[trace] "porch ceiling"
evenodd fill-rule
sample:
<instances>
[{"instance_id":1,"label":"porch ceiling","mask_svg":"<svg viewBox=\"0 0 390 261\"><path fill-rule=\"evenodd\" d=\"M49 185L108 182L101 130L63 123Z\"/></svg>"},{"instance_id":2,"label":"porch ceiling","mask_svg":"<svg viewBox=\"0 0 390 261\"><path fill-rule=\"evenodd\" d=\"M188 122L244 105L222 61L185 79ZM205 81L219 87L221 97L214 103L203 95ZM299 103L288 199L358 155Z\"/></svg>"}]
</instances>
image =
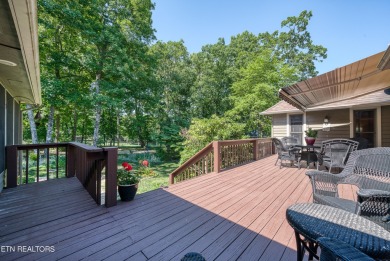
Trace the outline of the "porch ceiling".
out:
<instances>
[{"instance_id":1,"label":"porch ceiling","mask_svg":"<svg viewBox=\"0 0 390 261\"><path fill-rule=\"evenodd\" d=\"M0 59L14 63L17 66L11 66L0 63L0 82L15 99L20 102L32 104L40 104L41 100L40 77L39 68L37 16L37 5L35 0L10 0L8 1L0 1Z\"/></svg>"},{"instance_id":2,"label":"porch ceiling","mask_svg":"<svg viewBox=\"0 0 390 261\"><path fill-rule=\"evenodd\" d=\"M390 46L387 50L366 58L318 76L283 88L279 90L279 97L288 102L299 109L303 110L335 102L343 101L369 94L377 91L387 89L390 85L390 58Z\"/></svg>"}]
</instances>

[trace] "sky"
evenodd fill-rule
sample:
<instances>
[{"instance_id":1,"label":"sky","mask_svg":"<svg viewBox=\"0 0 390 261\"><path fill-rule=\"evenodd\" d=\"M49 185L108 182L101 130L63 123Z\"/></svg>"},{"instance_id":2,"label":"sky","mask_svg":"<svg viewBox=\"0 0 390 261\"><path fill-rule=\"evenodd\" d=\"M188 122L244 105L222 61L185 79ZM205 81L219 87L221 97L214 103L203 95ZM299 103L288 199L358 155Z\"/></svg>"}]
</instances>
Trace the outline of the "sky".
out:
<instances>
[{"instance_id":1,"label":"sky","mask_svg":"<svg viewBox=\"0 0 390 261\"><path fill-rule=\"evenodd\" d=\"M190 53L200 52L203 45L210 44L215 44L219 38L224 38L228 44L231 37L246 31L256 34L267 32L273 32L281 29L281 22L290 16L298 16L302 10L313 11L313 16L309 23L308 29L314 44L321 45L327 48L328 58L321 63L316 63L317 70L321 74L370 56L385 50L390 43L390 29L389 25L390 0L152 0L155 4L152 18L157 40L165 42L182 40Z\"/></svg>"}]
</instances>

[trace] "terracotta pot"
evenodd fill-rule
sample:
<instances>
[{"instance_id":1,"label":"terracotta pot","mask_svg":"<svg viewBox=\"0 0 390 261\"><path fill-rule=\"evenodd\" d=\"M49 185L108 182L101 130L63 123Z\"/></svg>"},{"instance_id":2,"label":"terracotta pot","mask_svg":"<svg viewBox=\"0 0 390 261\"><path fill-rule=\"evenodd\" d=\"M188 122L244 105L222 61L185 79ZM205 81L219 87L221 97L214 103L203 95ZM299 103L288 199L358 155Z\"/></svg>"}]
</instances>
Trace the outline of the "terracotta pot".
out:
<instances>
[{"instance_id":1,"label":"terracotta pot","mask_svg":"<svg viewBox=\"0 0 390 261\"><path fill-rule=\"evenodd\" d=\"M314 145L316 138L310 137L305 137L305 142L306 140L307 145Z\"/></svg>"},{"instance_id":2,"label":"terracotta pot","mask_svg":"<svg viewBox=\"0 0 390 261\"><path fill-rule=\"evenodd\" d=\"M136 194L138 188L138 184L134 184L130 185L118 185L118 190L120 197L122 201L132 201L134 198Z\"/></svg>"}]
</instances>

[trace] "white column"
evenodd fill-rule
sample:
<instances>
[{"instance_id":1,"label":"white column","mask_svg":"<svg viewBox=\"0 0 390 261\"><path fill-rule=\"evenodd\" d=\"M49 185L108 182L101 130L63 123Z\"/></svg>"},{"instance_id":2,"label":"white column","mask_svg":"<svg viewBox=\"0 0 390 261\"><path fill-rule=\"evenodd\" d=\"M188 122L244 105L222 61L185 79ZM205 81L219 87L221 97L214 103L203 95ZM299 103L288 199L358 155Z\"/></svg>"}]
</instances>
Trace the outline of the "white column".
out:
<instances>
[{"instance_id":1,"label":"white column","mask_svg":"<svg viewBox=\"0 0 390 261\"><path fill-rule=\"evenodd\" d=\"M351 107L349 110L349 115L350 131L350 138L353 138L354 136L354 128L353 124L354 125L353 121L354 115L353 110Z\"/></svg>"}]
</instances>

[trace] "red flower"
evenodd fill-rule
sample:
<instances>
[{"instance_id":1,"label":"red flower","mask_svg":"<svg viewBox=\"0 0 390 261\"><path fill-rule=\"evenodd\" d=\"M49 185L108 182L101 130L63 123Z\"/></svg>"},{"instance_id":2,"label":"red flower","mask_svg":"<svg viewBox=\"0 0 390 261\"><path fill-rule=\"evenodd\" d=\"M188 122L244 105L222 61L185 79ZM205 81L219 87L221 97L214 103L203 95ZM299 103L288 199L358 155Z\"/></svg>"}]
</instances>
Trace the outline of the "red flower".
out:
<instances>
[{"instance_id":1,"label":"red flower","mask_svg":"<svg viewBox=\"0 0 390 261\"><path fill-rule=\"evenodd\" d=\"M130 171L133 169L131 165L129 163L125 168L125 170Z\"/></svg>"},{"instance_id":2,"label":"red flower","mask_svg":"<svg viewBox=\"0 0 390 261\"><path fill-rule=\"evenodd\" d=\"M147 160L143 160L142 163L143 166L147 167L149 163Z\"/></svg>"},{"instance_id":3,"label":"red flower","mask_svg":"<svg viewBox=\"0 0 390 261\"><path fill-rule=\"evenodd\" d=\"M122 165L126 171L131 171L133 169L131 165L129 163L125 162L123 162Z\"/></svg>"}]
</instances>

